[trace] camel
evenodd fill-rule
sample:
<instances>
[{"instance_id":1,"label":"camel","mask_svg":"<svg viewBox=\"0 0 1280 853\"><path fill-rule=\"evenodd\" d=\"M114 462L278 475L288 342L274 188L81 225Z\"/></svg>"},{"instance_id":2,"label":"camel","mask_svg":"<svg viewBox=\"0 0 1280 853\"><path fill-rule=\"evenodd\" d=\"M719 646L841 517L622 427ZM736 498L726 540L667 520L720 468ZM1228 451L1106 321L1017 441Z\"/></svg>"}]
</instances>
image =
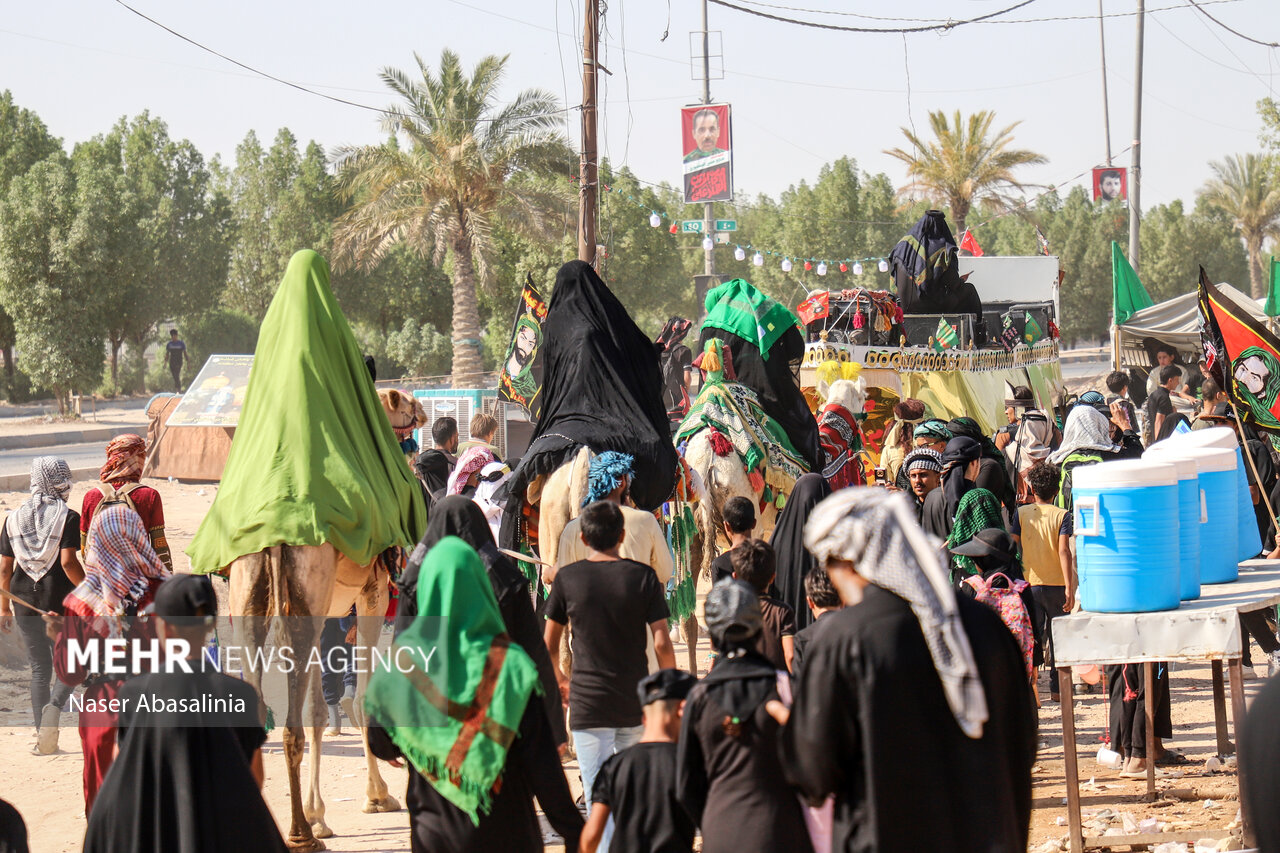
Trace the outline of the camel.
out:
<instances>
[{"instance_id":1,"label":"camel","mask_svg":"<svg viewBox=\"0 0 1280 853\"><path fill-rule=\"evenodd\" d=\"M377 394L394 432L411 465L417 450L416 443L410 445L412 449L406 448L406 442L412 441L413 430L426 426L428 419L420 400L406 391L395 389L378 389Z\"/></svg>"},{"instance_id":2,"label":"camel","mask_svg":"<svg viewBox=\"0 0 1280 853\"><path fill-rule=\"evenodd\" d=\"M280 545L236 559L229 568L231 611L237 615L237 639L248 660L254 659L275 623L279 645L293 649L296 666L287 675L288 707L282 731L292 809L288 845L295 850L325 850L322 839L333 834L324 819L326 807L320 792L320 761L325 723L318 667L305 665L318 650L319 637L325 619L344 615L356 605L358 646L369 648L376 646L388 604L388 574L380 558L362 568L329 544L300 546ZM368 748L363 715L363 698L370 670L366 665L358 668L354 724L362 729L368 770L364 813L399 811L400 804L390 793ZM310 730L311 754L308 791L304 802L301 792L300 767L304 749L304 727ZM260 667L246 666L245 677L262 696L262 672Z\"/></svg>"}]
</instances>

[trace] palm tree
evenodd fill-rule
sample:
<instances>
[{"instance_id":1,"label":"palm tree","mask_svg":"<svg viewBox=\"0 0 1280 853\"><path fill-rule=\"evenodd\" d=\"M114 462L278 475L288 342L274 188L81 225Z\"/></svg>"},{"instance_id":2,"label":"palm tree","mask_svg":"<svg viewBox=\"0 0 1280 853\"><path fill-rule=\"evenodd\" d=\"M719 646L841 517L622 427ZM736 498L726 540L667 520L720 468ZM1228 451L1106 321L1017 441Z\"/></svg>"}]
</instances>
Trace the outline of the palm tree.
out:
<instances>
[{"instance_id":1,"label":"palm tree","mask_svg":"<svg viewBox=\"0 0 1280 853\"><path fill-rule=\"evenodd\" d=\"M1267 238L1280 238L1280 182L1277 178L1272 163L1263 155L1251 153L1233 156L1209 164L1215 176L1208 181L1202 191L1203 200L1231 217L1244 242L1248 254L1251 292L1255 299L1266 295L1263 271L1263 246Z\"/></svg>"},{"instance_id":2,"label":"palm tree","mask_svg":"<svg viewBox=\"0 0 1280 853\"><path fill-rule=\"evenodd\" d=\"M508 57L487 56L467 75L457 54L444 50L437 74L415 53L420 78L386 67L379 76L401 101L387 110L382 125L391 138L383 145L338 148L339 185L351 208L335 222L335 249L338 262L373 269L393 246L402 243L440 266L448 256L452 263L452 370L454 387L464 387L479 380L482 368L477 286L492 283L494 246L492 232L496 220L518 232L546 237L553 212L564 207L565 196L545 189L549 183L528 178L566 173L574 157L559 129L564 121L556 98L543 90L527 89L503 106L495 98Z\"/></svg>"},{"instance_id":3,"label":"palm tree","mask_svg":"<svg viewBox=\"0 0 1280 853\"><path fill-rule=\"evenodd\" d=\"M1014 203L1006 193L1010 189L1022 190L1025 186L1015 179L1013 172L1018 166L1037 165L1047 162L1045 157L1030 150L1010 148L1012 132L1020 122L1016 122L992 134L993 111L977 111L965 120L957 109L950 124L944 111L931 111L928 118L935 137L935 142L925 143L911 130L900 128L913 148L912 152L897 148L884 152L904 162L911 181L900 192L922 191L933 203L945 203L949 208L957 236L963 233L967 217L973 205L985 199L999 207L1008 208Z\"/></svg>"}]
</instances>

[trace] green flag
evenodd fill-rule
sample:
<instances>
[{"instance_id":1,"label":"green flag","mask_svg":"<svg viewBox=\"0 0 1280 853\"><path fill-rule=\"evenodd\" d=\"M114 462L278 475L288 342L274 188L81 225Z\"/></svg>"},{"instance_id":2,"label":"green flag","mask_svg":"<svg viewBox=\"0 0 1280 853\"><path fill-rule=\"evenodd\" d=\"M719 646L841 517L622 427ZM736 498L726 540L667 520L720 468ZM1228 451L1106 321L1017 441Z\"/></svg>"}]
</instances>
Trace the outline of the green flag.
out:
<instances>
[{"instance_id":1,"label":"green flag","mask_svg":"<svg viewBox=\"0 0 1280 853\"><path fill-rule=\"evenodd\" d=\"M1277 292L1280 285L1280 261L1273 255L1270 260L1269 271L1269 284L1268 293L1263 312L1270 317L1280 316L1280 293Z\"/></svg>"},{"instance_id":2,"label":"green flag","mask_svg":"<svg viewBox=\"0 0 1280 853\"><path fill-rule=\"evenodd\" d=\"M1113 240L1112 245L1113 290L1113 307L1114 321L1117 326L1122 325L1135 313L1154 304L1151 298L1135 272L1123 254L1118 244Z\"/></svg>"},{"instance_id":3,"label":"green flag","mask_svg":"<svg viewBox=\"0 0 1280 853\"><path fill-rule=\"evenodd\" d=\"M1030 312L1026 312L1025 316L1024 335L1024 340L1027 345L1033 345L1044 337L1044 331Z\"/></svg>"},{"instance_id":4,"label":"green flag","mask_svg":"<svg viewBox=\"0 0 1280 853\"><path fill-rule=\"evenodd\" d=\"M940 318L939 323L934 336L935 340L934 345L934 349L940 352L957 346L959 342L959 337L955 327L947 323L944 318Z\"/></svg>"}]
</instances>

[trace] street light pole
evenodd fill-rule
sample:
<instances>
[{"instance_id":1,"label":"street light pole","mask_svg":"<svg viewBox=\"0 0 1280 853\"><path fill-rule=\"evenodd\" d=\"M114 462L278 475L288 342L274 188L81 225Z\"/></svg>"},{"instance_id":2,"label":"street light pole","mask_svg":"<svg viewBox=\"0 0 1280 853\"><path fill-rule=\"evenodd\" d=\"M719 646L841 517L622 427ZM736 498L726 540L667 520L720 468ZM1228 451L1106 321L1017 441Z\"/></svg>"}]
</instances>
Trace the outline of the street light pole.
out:
<instances>
[{"instance_id":1,"label":"street light pole","mask_svg":"<svg viewBox=\"0 0 1280 853\"><path fill-rule=\"evenodd\" d=\"M708 16L708 0L701 0L703 82L702 103L711 104ZM715 275L714 240L715 236L714 227L714 211L712 202L705 202L703 214L703 233L706 238L712 240L712 248L704 249L704 274L709 275Z\"/></svg>"},{"instance_id":2,"label":"street light pole","mask_svg":"<svg viewBox=\"0 0 1280 853\"><path fill-rule=\"evenodd\" d=\"M1135 272L1139 272L1140 246L1140 152L1142 98L1143 86L1143 59L1145 4L1144 0L1137 0L1136 35L1135 97L1134 106L1134 125L1131 162L1128 186L1129 220L1129 261Z\"/></svg>"},{"instance_id":3,"label":"street light pole","mask_svg":"<svg viewBox=\"0 0 1280 853\"><path fill-rule=\"evenodd\" d=\"M597 83L599 12L598 0L586 0L583 33L583 90L581 114L581 127L582 145L579 170L580 194L578 233L578 259L594 265L596 254L596 222L598 199L597 136Z\"/></svg>"}]
</instances>

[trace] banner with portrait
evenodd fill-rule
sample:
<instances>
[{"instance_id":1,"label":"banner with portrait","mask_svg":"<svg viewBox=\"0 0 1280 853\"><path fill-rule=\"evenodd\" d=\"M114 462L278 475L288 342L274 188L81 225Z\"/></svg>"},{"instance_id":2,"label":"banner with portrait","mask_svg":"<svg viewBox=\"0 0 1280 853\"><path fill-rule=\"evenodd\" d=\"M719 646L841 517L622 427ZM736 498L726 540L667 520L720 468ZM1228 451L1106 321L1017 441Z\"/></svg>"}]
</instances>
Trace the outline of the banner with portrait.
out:
<instances>
[{"instance_id":1,"label":"banner with portrait","mask_svg":"<svg viewBox=\"0 0 1280 853\"><path fill-rule=\"evenodd\" d=\"M682 139L684 203L699 203L717 201L731 201L733 197L732 178L732 151L730 106L726 104L708 104L682 108Z\"/></svg>"},{"instance_id":2,"label":"banner with portrait","mask_svg":"<svg viewBox=\"0 0 1280 853\"><path fill-rule=\"evenodd\" d=\"M1209 374L1229 395L1244 422L1273 435L1280 435L1280 341L1252 316L1236 307L1233 301L1223 296L1217 285L1212 284L1201 267L1198 299L1199 303L1202 344Z\"/></svg>"},{"instance_id":3,"label":"banner with portrait","mask_svg":"<svg viewBox=\"0 0 1280 853\"><path fill-rule=\"evenodd\" d=\"M1097 167L1092 170L1092 198L1094 202L1107 202L1114 201L1127 202L1127 170L1121 167Z\"/></svg>"},{"instance_id":4,"label":"banner with portrait","mask_svg":"<svg viewBox=\"0 0 1280 853\"><path fill-rule=\"evenodd\" d=\"M536 421L540 414L543 370L541 350L543 339L542 325L547 314L548 306L529 277L524 285L512 328L511 341L503 357L498 385L499 397L523 407L532 420Z\"/></svg>"}]
</instances>

